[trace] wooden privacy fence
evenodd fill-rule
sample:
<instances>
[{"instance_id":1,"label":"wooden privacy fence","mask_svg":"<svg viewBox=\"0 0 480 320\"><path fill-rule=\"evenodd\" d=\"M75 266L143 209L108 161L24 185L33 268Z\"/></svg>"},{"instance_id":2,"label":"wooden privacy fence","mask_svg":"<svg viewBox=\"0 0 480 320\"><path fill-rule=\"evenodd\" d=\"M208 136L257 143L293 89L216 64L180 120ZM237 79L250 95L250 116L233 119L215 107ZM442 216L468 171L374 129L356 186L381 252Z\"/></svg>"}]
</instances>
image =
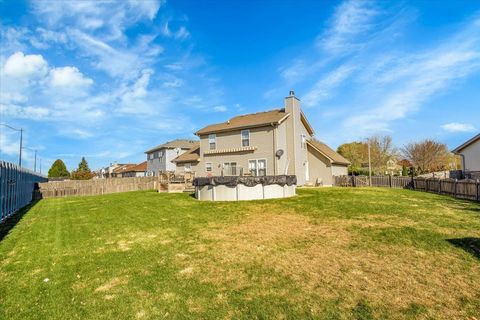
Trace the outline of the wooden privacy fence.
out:
<instances>
[{"instance_id":1,"label":"wooden privacy fence","mask_svg":"<svg viewBox=\"0 0 480 320\"><path fill-rule=\"evenodd\" d=\"M378 187L402 188L409 187L412 182L412 177L390 176L371 176L371 186ZM334 176L334 186L355 187L363 187L370 186L369 177L367 176Z\"/></svg>"},{"instance_id":2,"label":"wooden privacy fence","mask_svg":"<svg viewBox=\"0 0 480 320\"><path fill-rule=\"evenodd\" d=\"M435 193L454 196L454 197L459 198L480 201L480 180L472 180L444 179L417 177L413 178L409 177L383 176L371 176L371 186L376 187L405 188L409 188L415 190ZM369 180L369 176L334 176L334 186L351 187L361 187L370 186Z\"/></svg>"},{"instance_id":3,"label":"wooden privacy fence","mask_svg":"<svg viewBox=\"0 0 480 320\"><path fill-rule=\"evenodd\" d=\"M99 195L113 193L155 189L157 188L157 177L130 177L128 178L111 178L105 179L81 180L53 181L39 184L39 189L40 197L46 198L72 196Z\"/></svg>"},{"instance_id":4,"label":"wooden privacy fence","mask_svg":"<svg viewBox=\"0 0 480 320\"><path fill-rule=\"evenodd\" d=\"M2 222L32 201L36 182L37 183L47 181L47 178L29 170L8 162L0 161L0 204L1 212L0 221Z\"/></svg>"}]
</instances>

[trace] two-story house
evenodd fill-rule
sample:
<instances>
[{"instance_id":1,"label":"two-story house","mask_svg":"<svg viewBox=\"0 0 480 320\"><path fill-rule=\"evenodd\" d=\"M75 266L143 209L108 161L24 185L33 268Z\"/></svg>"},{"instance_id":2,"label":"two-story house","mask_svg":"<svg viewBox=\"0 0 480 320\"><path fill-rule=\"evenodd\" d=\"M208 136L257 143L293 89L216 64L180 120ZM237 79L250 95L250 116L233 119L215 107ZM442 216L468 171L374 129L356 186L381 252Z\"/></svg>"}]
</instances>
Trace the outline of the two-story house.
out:
<instances>
[{"instance_id":1,"label":"two-story house","mask_svg":"<svg viewBox=\"0 0 480 320\"><path fill-rule=\"evenodd\" d=\"M197 141L185 139L177 139L160 145L144 152L147 154L147 174L151 176L159 174L158 172L172 171L172 172L176 170L176 164L172 160L190 149L198 143Z\"/></svg>"},{"instance_id":2,"label":"two-story house","mask_svg":"<svg viewBox=\"0 0 480 320\"><path fill-rule=\"evenodd\" d=\"M332 185L332 175L346 175L349 162L339 154L324 144L314 138L314 131L301 109L300 101L291 90L289 97L285 98L284 108L269 111L237 116L225 122L209 125L195 132L200 139L199 148L190 148L188 157L182 155L173 162L187 164L188 169L196 172L196 176L243 175L263 176L268 175L297 175L298 185L312 184L317 185Z\"/></svg>"}]
</instances>

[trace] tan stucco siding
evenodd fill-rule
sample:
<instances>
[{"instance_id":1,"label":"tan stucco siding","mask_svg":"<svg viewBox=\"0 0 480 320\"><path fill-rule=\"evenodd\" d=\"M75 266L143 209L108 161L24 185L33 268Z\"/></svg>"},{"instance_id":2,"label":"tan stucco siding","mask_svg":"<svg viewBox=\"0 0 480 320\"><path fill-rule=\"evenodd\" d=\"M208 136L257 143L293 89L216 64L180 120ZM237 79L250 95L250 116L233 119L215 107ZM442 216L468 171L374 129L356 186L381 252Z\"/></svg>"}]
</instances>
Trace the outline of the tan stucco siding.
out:
<instances>
[{"instance_id":1,"label":"tan stucco siding","mask_svg":"<svg viewBox=\"0 0 480 320\"><path fill-rule=\"evenodd\" d=\"M267 175L274 175L274 127L270 126L254 128L250 129L250 146L257 148L252 151L247 151L231 153L211 154L205 154L205 151L209 150L208 134L200 137L201 162L198 166L197 176L206 176L205 163L212 163L212 170L211 174L216 176L221 174L222 170L222 165L227 162L237 162L237 175L242 167L244 172L248 172L248 160L259 159L265 159L267 167ZM222 150L242 147L241 140L241 130L234 130L236 131L216 133L216 150Z\"/></svg>"},{"instance_id":2,"label":"tan stucco siding","mask_svg":"<svg viewBox=\"0 0 480 320\"><path fill-rule=\"evenodd\" d=\"M464 170L469 171L480 171L480 140L477 140L477 141L471 144L462 150L461 153L464 156L465 166Z\"/></svg>"},{"instance_id":3,"label":"tan stucco siding","mask_svg":"<svg viewBox=\"0 0 480 320\"><path fill-rule=\"evenodd\" d=\"M181 174L185 173L185 164L187 163L177 163L175 173L177 174ZM190 172L194 172L196 173L199 169L200 171L200 167L198 162L191 162L191 168Z\"/></svg>"},{"instance_id":4,"label":"tan stucco siding","mask_svg":"<svg viewBox=\"0 0 480 320\"><path fill-rule=\"evenodd\" d=\"M324 156L316 150L309 146L307 147L308 151L307 156L308 160L309 182L313 184L318 183L325 186L332 186L332 167L329 160Z\"/></svg>"},{"instance_id":5,"label":"tan stucco siding","mask_svg":"<svg viewBox=\"0 0 480 320\"><path fill-rule=\"evenodd\" d=\"M277 150L283 150L284 154L279 158L278 157L276 161L277 163L277 174L280 175L286 174L288 154L287 153L287 127L286 122L282 122L276 129Z\"/></svg>"}]
</instances>

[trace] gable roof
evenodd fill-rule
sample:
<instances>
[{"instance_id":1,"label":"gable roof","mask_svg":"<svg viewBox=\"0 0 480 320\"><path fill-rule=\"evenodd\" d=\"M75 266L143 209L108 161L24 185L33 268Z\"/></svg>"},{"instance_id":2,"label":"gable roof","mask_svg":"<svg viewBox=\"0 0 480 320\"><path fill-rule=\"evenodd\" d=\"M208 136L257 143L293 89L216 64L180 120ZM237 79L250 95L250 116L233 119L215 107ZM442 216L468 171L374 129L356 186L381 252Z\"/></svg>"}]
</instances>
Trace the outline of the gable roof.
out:
<instances>
[{"instance_id":1,"label":"gable roof","mask_svg":"<svg viewBox=\"0 0 480 320\"><path fill-rule=\"evenodd\" d=\"M149 153L162 149L173 149L177 148L184 149L189 149L193 147L197 142L196 140L184 139L175 139L177 140L170 141L163 144L157 146L144 152L145 153Z\"/></svg>"},{"instance_id":2,"label":"gable roof","mask_svg":"<svg viewBox=\"0 0 480 320\"><path fill-rule=\"evenodd\" d=\"M329 147L325 144L315 139L309 139L307 142L308 144L326 157L334 164L350 165L350 162L341 155Z\"/></svg>"},{"instance_id":3,"label":"gable roof","mask_svg":"<svg viewBox=\"0 0 480 320\"><path fill-rule=\"evenodd\" d=\"M275 123L276 124L280 123L289 116L289 113L285 113L285 109L277 109L268 111L242 115L236 116L225 122L209 125L199 130L194 134L198 135L202 135L211 133L228 131L241 129L246 128L258 127L268 125Z\"/></svg>"},{"instance_id":4,"label":"gable roof","mask_svg":"<svg viewBox=\"0 0 480 320\"><path fill-rule=\"evenodd\" d=\"M112 172L114 173L118 173L127 172L129 168L136 166L136 164L124 164L122 165L117 166L119 167L114 168Z\"/></svg>"},{"instance_id":5,"label":"gable roof","mask_svg":"<svg viewBox=\"0 0 480 320\"><path fill-rule=\"evenodd\" d=\"M143 172L147 171L147 161L145 161L139 164L128 167L126 169L124 172Z\"/></svg>"},{"instance_id":6,"label":"gable roof","mask_svg":"<svg viewBox=\"0 0 480 320\"><path fill-rule=\"evenodd\" d=\"M191 149L172 160L172 162L177 163L194 162L198 162L200 157L200 144L197 142L196 146L192 147Z\"/></svg>"},{"instance_id":7,"label":"gable roof","mask_svg":"<svg viewBox=\"0 0 480 320\"><path fill-rule=\"evenodd\" d=\"M480 140L480 133L478 134L461 145L456 148L451 152L455 153L459 153L464 149L475 142L479 140Z\"/></svg>"}]
</instances>

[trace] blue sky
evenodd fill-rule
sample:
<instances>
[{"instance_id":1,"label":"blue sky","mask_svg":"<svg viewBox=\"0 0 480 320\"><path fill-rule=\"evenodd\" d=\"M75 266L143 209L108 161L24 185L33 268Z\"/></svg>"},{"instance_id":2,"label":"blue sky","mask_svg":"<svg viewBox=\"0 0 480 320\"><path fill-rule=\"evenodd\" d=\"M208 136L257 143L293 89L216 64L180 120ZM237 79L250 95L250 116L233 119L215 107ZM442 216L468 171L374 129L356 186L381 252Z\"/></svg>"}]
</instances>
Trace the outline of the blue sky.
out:
<instances>
[{"instance_id":1,"label":"blue sky","mask_svg":"<svg viewBox=\"0 0 480 320\"><path fill-rule=\"evenodd\" d=\"M234 115L283 107L283 98L294 89L319 139L335 148L341 143L363 139L374 134L390 134L398 147L408 142L428 138L440 140L452 148L480 131L480 4L475 1L374 2L370 1L148 1L4 1L0 3L1 50L0 55L0 122L25 129L25 145L31 149L38 149L44 172L55 159L62 158L72 170L84 155L94 169L114 162L139 162L145 160L144 151L167 140L178 138L194 138L193 132L207 124L223 121ZM16 163L18 156L18 133L0 126L0 157ZM33 167L33 152L28 149L24 153L26 166Z\"/></svg>"}]
</instances>

